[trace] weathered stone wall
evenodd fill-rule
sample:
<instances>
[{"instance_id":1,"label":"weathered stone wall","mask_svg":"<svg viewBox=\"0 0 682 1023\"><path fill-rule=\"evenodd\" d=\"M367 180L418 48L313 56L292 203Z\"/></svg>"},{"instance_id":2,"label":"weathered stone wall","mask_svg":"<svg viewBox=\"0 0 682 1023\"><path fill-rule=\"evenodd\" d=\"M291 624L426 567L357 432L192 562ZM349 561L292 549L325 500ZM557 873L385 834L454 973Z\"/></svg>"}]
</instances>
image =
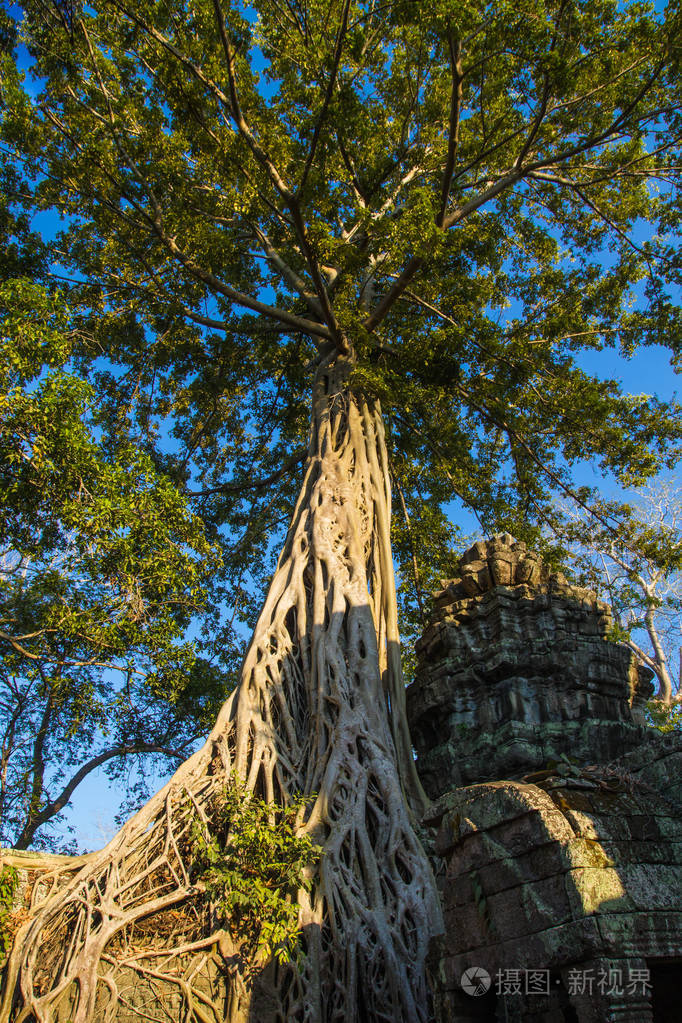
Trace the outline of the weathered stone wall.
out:
<instances>
[{"instance_id":1,"label":"weathered stone wall","mask_svg":"<svg viewBox=\"0 0 682 1023\"><path fill-rule=\"evenodd\" d=\"M582 1023L598 1023L610 1019L642 1023L653 1020L651 994L644 982L628 990L629 980L653 962L680 959L682 931L682 820L677 810L628 777L620 779L612 772L605 776L570 780L556 778L545 786L506 781L464 787L446 795L431 811L426 822L437 828L436 851L446 865L441 881L445 911L446 934L433 949L430 963L436 979L439 1023L465 1023L481 1007L461 991L461 976L468 967L483 967L494 980L518 969L525 985L525 970L547 972L548 994L507 993L503 1018L529 1021L578 1019ZM596 981L602 971L620 971L622 991L600 991ZM571 971L593 976L592 990L578 993L571 983Z\"/></svg>"},{"instance_id":2,"label":"weathered stone wall","mask_svg":"<svg viewBox=\"0 0 682 1023\"><path fill-rule=\"evenodd\" d=\"M436 611L418 646L418 672L408 694L408 710L422 781L436 801L424 823L436 831L434 858L442 894L446 932L433 946L430 962L438 1023L481 1021L513 1023L672 1023L681 1017L674 983L682 983L682 736L663 736L645 724L643 708L652 687L627 648L609 641L610 611L593 593L573 587L508 534L478 544L462 558L459 577L445 584L436 597ZM486 995L470 996L462 988L462 976L468 968L484 969L492 982ZM534 970L547 990L526 990ZM603 978L621 977L621 984L600 983Z\"/></svg>"},{"instance_id":3,"label":"weathered stone wall","mask_svg":"<svg viewBox=\"0 0 682 1023\"><path fill-rule=\"evenodd\" d=\"M593 592L569 585L561 574L551 573L541 559L506 533L492 540L476 544L461 560L459 577L447 583L435 597L435 613L417 647L418 665L416 677L407 694L408 714L422 781L432 799L453 785L519 776L565 754L583 763L613 759L642 742L647 732L643 714L644 700L650 695L649 672L640 670L629 648L605 639L613 623L609 609Z\"/></svg>"}]
</instances>

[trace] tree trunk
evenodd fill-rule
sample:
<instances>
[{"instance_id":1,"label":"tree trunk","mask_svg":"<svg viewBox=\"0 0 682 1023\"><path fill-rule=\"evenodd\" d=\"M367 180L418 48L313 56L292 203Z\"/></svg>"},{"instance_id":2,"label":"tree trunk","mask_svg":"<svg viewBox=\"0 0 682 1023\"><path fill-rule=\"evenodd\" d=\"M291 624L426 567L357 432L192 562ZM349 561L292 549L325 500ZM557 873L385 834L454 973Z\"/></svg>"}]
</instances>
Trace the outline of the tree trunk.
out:
<instances>
[{"instance_id":1,"label":"tree trunk","mask_svg":"<svg viewBox=\"0 0 682 1023\"><path fill-rule=\"evenodd\" d=\"M667 658L656 627L654 608L654 604L649 602L645 616L645 625L654 653L651 666L655 672L659 683L656 698L670 706L673 701L673 683L668 669ZM647 591L646 595L649 601L653 601L653 595Z\"/></svg>"},{"instance_id":2,"label":"tree trunk","mask_svg":"<svg viewBox=\"0 0 682 1023\"><path fill-rule=\"evenodd\" d=\"M303 484L286 541L243 666L241 686L223 708L205 745L79 874L34 912L19 936L8 968L1 1020L9 1017L13 991L20 993L13 1019L55 1023L68 1010L75 1023L127 1019L134 976L175 991L177 1018L209 1023L227 1018L265 1021L265 1009L250 1013L248 988L237 975L228 983L227 1004L215 992L235 964L220 958L221 942L200 911L188 864L188 829L197 812L210 825L211 800L235 770L254 794L281 805L301 793L316 796L303 826L324 849L311 892L298 897L305 956L302 968L273 966L269 1017L285 1023L295 1020L307 1023L414 1023L428 1018L424 965L429 938L440 929L440 908L428 860L415 834L412 815L421 812L424 798L416 776L405 719L389 529L390 496L383 428L378 405L350 391L350 360L330 355L315 378L310 446Z\"/></svg>"}]
</instances>

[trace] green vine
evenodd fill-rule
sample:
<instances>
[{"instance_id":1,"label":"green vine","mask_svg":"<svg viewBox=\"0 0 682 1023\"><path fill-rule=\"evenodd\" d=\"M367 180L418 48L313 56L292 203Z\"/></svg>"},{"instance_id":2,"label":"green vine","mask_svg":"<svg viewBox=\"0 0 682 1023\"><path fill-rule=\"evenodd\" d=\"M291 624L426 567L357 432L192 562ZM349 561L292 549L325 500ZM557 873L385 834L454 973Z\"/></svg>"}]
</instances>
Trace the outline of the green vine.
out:
<instances>
[{"instance_id":1,"label":"green vine","mask_svg":"<svg viewBox=\"0 0 682 1023\"><path fill-rule=\"evenodd\" d=\"M300 954L300 935L295 894L300 889L311 890L313 867L319 862L321 852L308 835L299 833L300 823L311 798L300 798L287 807L274 807L248 793L239 779L233 775L225 790L214 806L210 832L203 822L196 818L191 829L193 883L206 895L217 921L229 934L242 956L254 963L276 958L280 964L297 959Z\"/></svg>"},{"instance_id":2,"label":"green vine","mask_svg":"<svg viewBox=\"0 0 682 1023\"><path fill-rule=\"evenodd\" d=\"M14 898L18 883L18 873L13 867L5 866L0 872L0 965L2 964L12 944L14 933L8 922L14 906Z\"/></svg>"}]
</instances>

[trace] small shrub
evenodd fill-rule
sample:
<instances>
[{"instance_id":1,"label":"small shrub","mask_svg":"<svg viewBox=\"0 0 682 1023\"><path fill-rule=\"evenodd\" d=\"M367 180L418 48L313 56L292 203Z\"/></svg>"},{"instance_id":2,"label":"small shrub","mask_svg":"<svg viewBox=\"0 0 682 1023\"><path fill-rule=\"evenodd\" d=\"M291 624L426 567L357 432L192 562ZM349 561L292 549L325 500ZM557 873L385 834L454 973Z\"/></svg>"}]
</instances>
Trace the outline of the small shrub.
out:
<instances>
[{"instance_id":1,"label":"small shrub","mask_svg":"<svg viewBox=\"0 0 682 1023\"><path fill-rule=\"evenodd\" d=\"M204 891L218 920L239 947L241 953L253 962L262 962L274 957L281 963L295 959L300 951L297 906L294 898L298 889L310 890L312 868L319 860L321 851L308 836L297 833L301 812L310 799L300 798L287 807L275 807L246 792L242 782L233 775L214 808L212 816L213 833L209 835L203 823L195 819L191 830L193 881L198 888Z\"/></svg>"},{"instance_id":2,"label":"small shrub","mask_svg":"<svg viewBox=\"0 0 682 1023\"><path fill-rule=\"evenodd\" d=\"M653 726L663 733L667 733L675 731L682 731L682 703L676 702L671 705L657 699L653 698L647 701L647 714Z\"/></svg>"}]
</instances>

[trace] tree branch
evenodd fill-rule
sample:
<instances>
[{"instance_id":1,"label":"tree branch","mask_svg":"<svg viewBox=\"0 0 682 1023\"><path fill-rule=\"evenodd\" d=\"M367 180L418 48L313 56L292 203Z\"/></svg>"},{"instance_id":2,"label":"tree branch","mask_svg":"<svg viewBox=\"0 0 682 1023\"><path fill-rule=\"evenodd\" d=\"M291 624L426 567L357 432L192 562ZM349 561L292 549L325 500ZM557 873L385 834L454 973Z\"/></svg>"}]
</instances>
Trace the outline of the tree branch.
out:
<instances>
[{"instance_id":1,"label":"tree branch","mask_svg":"<svg viewBox=\"0 0 682 1023\"><path fill-rule=\"evenodd\" d=\"M225 27L219 0L213 0L214 11L226 60L229 88L231 114L240 133L245 140L254 156L265 170L273 185L290 210L300 245L310 271L329 332L326 336L332 338L341 352L348 349L340 333L318 265L311 250L297 197L285 183L270 157L257 141L243 115L240 104L237 86L234 55Z\"/></svg>"},{"instance_id":2,"label":"tree branch","mask_svg":"<svg viewBox=\"0 0 682 1023\"><path fill-rule=\"evenodd\" d=\"M436 221L439 227L443 226L447 208L459 140L459 126L462 95L462 88L464 77L462 72L461 57L462 47L460 39L453 41L452 33L448 31L448 43L450 60L452 83L449 130L447 158L443 174L440 211Z\"/></svg>"},{"instance_id":3,"label":"tree branch","mask_svg":"<svg viewBox=\"0 0 682 1023\"><path fill-rule=\"evenodd\" d=\"M240 133L247 143L253 154L266 172L276 190L289 205L294 200L294 196L282 178L269 155L260 145L251 131L242 113L237 87L234 54L227 33L219 0L213 0L214 13L225 57L228 77L229 100L228 108L235 123Z\"/></svg>"},{"instance_id":4,"label":"tree branch","mask_svg":"<svg viewBox=\"0 0 682 1023\"><path fill-rule=\"evenodd\" d=\"M168 249L196 279L200 280L214 291L228 298L235 303L251 310L278 321L301 332L326 339L332 339L331 329L321 324L298 316L278 307L270 306L241 292L216 278L211 272L205 270L184 253L177 244L176 239L167 235L159 225L158 235Z\"/></svg>"},{"instance_id":5,"label":"tree branch","mask_svg":"<svg viewBox=\"0 0 682 1023\"><path fill-rule=\"evenodd\" d=\"M245 481L241 483L227 483L211 488L199 491L186 491L188 497L203 497L218 493L239 494L250 491L263 491L277 482L305 459L308 453L308 447L297 450L278 470L268 476L256 481Z\"/></svg>"},{"instance_id":6,"label":"tree branch","mask_svg":"<svg viewBox=\"0 0 682 1023\"><path fill-rule=\"evenodd\" d=\"M19 850L26 849L30 844L37 830L44 824L55 816L65 807L74 791L87 775L111 759L131 754L152 753L159 753L182 762L186 755L186 747L178 750L153 743L140 743L114 747L92 758L77 771L55 799L50 801L38 814L29 817L13 847Z\"/></svg>"},{"instance_id":7,"label":"tree branch","mask_svg":"<svg viewBox=\"0 0 682 1023\"><path fill-rule=\"evenodd\" d=\"M313 313L321 317L323 314L322 307L317 297L309 291L304 280L286 262L275 248L265 232L255 224L251 224L252 229L259 241L266 257L279 272L290 287L298 292L300 296L304 299Z\"/></svg>"},{"instance_id":8,"label":"tree branch","mask_svg":"<svg viewBox=\"0 0 682 1023\"><path fill-rule=\"evenodd\" d=\"M347 28L347 24L350 5L350 0L345 0L341 22L338 30L330 78L324 99L321 111L315 126L313 137L298 190L299 197L304 189L310 169L314 160L315 154L321 131L329 106L335 85Z\"/></svg>"}]
</instances>

